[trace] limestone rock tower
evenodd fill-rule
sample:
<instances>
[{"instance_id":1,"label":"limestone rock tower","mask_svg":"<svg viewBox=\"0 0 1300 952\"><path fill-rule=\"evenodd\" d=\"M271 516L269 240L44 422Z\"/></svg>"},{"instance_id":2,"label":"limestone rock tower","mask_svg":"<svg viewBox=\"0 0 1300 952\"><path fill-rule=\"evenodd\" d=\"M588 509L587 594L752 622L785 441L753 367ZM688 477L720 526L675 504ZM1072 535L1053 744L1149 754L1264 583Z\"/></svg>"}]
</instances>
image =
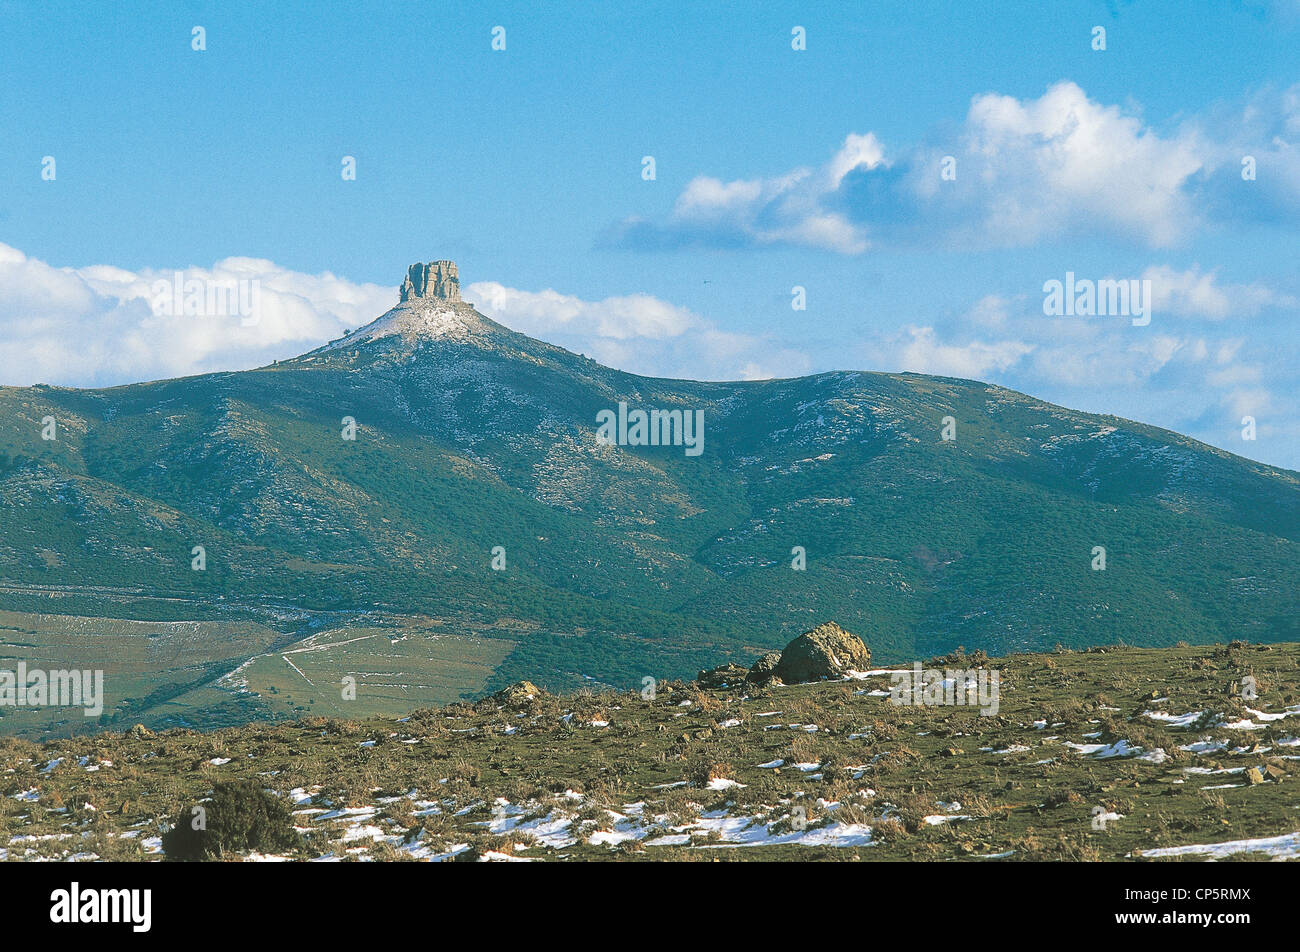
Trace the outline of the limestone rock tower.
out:
<instances>
[{"instance_id":1,"label":"limestone rock tower","mask_svg":"<svg viewBox=\"0 0 1300 952\"><path fill-rule=\"evenodd\" d=\"M419 298L434 298L454 303L461 302L458 272L456 264L449 260L439 260L426 264L418 263L411 265L401 288L400 301L405 302Z\"/></svg>"}]
</instances>

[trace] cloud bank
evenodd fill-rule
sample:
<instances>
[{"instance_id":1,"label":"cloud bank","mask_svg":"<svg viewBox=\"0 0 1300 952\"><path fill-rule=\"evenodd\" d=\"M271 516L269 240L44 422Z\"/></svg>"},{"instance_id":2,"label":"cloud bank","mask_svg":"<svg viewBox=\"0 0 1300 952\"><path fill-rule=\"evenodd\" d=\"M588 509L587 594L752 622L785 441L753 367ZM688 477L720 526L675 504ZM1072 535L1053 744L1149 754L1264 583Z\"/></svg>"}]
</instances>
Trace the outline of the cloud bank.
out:
<instances>
[{"instance_id":1,"label":"cloud bank","mask_svg":"<svg viewBox=\"0 0 1300 952\"><path fill-rule=\"evenodd\" d=\"M316 276L292 271L262 259L226 258L210 267L182 269L182 284L195 281L201 289L256 281L256 313L248 317L231 308L227 313L184 313L185 297L171 314L154 305L157 286L175 284L175 270L130 271L102 264L83 268L56 268L0 243L0 384L27 385L39 382L75 386L103 386L222 370L245 369L299 354L376 317L396 302L396 289L370 284L354 284L327 272Z\"/></svg>"},{"instance_id":2,"label":"cloud bank","mask_svg":"<svg viewBox=\"0 0 1300 952\"><path fill-rule=\"evenodd\" d=\"M1254 284L1230 284L1196 267L1182 270L1159 264L1146 269L1142 277L1151 281L1154 317L1150 326L1134 328L1125 317L1050 318L1043 315L1041 295L986 295L962 313L938 321L911 323L864 341L858 352L883 367L993 382L1069 407L1116 415L1164 426L1238 453L1294 468L1300 465L1300 369L1296 365L1296 346L1282 331L1262 332L1254 316L1267 310L1294 311L1300 304L1295 298ZM1256 418L1257 443L1242 442L1242 417Z\"/></svg>"},{"instance_id":3,"label":"cloud bank","mask_svg":"<svg viewBox=\"0 0 1300 952\"><path fill-rule=\"evenodd\" d=\"M605 365L641 375L701 379L763 379L775 376L796 376L807 372L812 364L807 355L757 336L726 332L690 311L646 294L609 297L598 301L588 301L549 289L537 292L524 291L492 282L477 282L464 288L467 299L473 301L478 310L513 329L588 356Z\"/></svg>"},{"instance_id":4,"label":"cloud bank","mask_svg":"<svg viewBox=\"0 0 1300 952\"><path fill-rule=\"evenodd\" d=\"M106 265L59 269L0 243L0 384L25 386L37 383L94 387L261 366L306 352L374 319L397 303L397 288L348 281L330 273L304 274L262 259L228 258L204 268L131 271ZM517 330L592 357L602 363L642 375L734 379L797 375L808 370L808 357L757 337L725 332L690 311L643 293L590 301L551 290L523 291L491 281L468 285L464 293L484 313ZM255 312L213 312L203 290L223 286L256 287ZM193 300L185 289L192 286L201 292Z\"/></svg>"},{"instance_id":5,"label":"cloud bank","mask_svg":"<svg viewBox=\"0 0 1300 952\"><path fill-rule=\"evenodd\" d=\"M1283 91L1265 90L1240 103L1186 119L1168 130L1155 129L1130 109L1093 100L1074 82L1061 81L1034 100L989 93L974 97L963 121L951 132L935 131L927 141L891 154L872 133L850 134L821 168L802 167L774 177L723 181L701 174L686 186L665 218L629 217L613 227L605 239L614 246L644 250L701 247L801 246L852 255L879 248L940 244L971 248L1024 247L1047 241L1101 235L1155 248L1168 248L1207 228L1236 221L1282 221L1300 214L1300 84ZM1255 178L1243 179L1243 161L1252 159Z\"/></svg>"}]
</instances>

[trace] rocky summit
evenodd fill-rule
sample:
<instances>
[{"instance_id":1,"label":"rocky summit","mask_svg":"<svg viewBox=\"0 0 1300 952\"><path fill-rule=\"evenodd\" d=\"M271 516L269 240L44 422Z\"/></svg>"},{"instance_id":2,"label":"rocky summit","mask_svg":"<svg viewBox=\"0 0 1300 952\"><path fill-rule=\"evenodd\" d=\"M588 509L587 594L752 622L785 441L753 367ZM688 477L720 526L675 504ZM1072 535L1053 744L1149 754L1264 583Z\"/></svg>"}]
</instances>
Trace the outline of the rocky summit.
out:
<instances>
[{"instance_id":1,"label":"rocky summit","mask_svg":"<svg viewBox=\"0 0 1300 952\"><path fill-rule=\"evenodd\" d=\"M487 338L509 335L508 329L488 319L461 298L457 265L449 260L440 260L425 264L417 263L410 266L400 288L398 304L365 326L305 356L309 358L328 351L337 351L388 337L408 346L431 340L476 341L483 345Z\"/></svg>"},{"instance_id":2,"label":"rocky summit","mask_svg":"<svg viewBox=\"0 0 1300 952\"><path fill-rule=\"evenodd\" d=\"M400 301L405 302L417 298L434 298L450 302L461 302L457 264L449 260L439 260L426 264L417 263L410 266L407 276L400 290Z\"/></svg>"}]
</instances>

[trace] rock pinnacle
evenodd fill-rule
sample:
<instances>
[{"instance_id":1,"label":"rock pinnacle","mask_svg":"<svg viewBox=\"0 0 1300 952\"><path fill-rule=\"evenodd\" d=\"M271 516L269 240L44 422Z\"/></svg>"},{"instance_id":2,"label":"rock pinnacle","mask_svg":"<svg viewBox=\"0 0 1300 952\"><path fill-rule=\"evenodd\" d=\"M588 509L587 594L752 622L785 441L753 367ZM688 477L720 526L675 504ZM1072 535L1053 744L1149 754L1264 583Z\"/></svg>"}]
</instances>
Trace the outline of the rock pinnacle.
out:
<instances>
[{"instance_id":1,"label":"rock pinnacle","mask_svg":"<svg viewBox=\"0 0 1300 952\"><path fill-rule=\"evenodd\" d=\"M449 260L439 260L426 264L418 263L411 265L401 288L400 301L405 302L419 298L434 298L452 302L461 302L457 265Z\"/></svg>"}]
</instances>

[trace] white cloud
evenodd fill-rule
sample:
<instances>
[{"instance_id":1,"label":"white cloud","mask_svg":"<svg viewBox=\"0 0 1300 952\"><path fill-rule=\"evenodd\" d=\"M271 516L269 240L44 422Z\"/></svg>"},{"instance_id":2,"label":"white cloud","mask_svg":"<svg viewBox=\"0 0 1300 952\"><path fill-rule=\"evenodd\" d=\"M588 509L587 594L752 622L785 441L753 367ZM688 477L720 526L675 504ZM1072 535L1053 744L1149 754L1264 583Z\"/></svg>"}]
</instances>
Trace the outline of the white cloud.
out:
<instances>
[{"instance_id":1,"label":"white cloud","mask_svg":"<svg viewBox=\"0 0 1300 952\"><path fill-rule=\"evenodd\" d=\"M1042 315L1039 297L1024 295L1015 297L985 296L955 319L932 326L907 326L903 332L873 343L898 369L1000 382L1039 396L1069 388L1082 388L1098 393L1148 385L1170 367L1203 367L1208 365L1212 347L1204 337L1161 326L1135 327L1125 318L1094 317L1052 318ZM1231 367L1242 366L1233 353Z\"/></svg>"},{"instance_id":2,"label":"white cloud","mask_svg":"<svg viewBox=\"0 0 1300 952\"><path fill-rule=\"evenodd\" d=\"M1257 284L1220 284L1214 272L1202 272L1197 268L1181 271L1164 265L1148 267L1141 276L1152 281L1153 311L1160 314L1221 320L1231 317L1250 317L1267 307L1297 307L1297 300L1292 296L1278 293Z\"/></svg>"},{"instance_id":3,"label":"white cloud","mask_svg":"<svg viewBox=\"0 0 1300 952\"><path fill-rule=\"evenodd\" d=\"M869 171L884 164L884 155L883 146L871 132L864 135L849 134L840 149L832 159L828 168L830 188L835 189L840 186L844 178L849 172L862 168Z\"/></svg>"},{"instance_id":4,"label":"white cloud","mask_svg":"<svg viewBox=\"0 0 1300 952\"><path fill-rule=\"evenodd\" d=\"M985 379L993 372L1006 371L1034 349L1032 344L1015 340L987 341L967 339L959 343L946 343L940 341L933 327L910 326L888 346L900 369L914 372L975 379Z\"/></svg>"},{"instance_id":5,"label":"white cloud","mask_svg":"<svg viewBox=\"0 0 1300 952\"><path fill-rule=\"evenodd\" d=\"M327 272L315 275L292 271L264 259L229 257L208 268L184 268L180 279L202 289L257 282L255 314L231 308L224 314L163 313L156 292L173 286L176 271L148 269L137 272L106 265L58 269L0 243L0 384L27 385L38 382L76 386L102 386L215 371L246 369L302 354L374 319L397 303L397 288L351 282ZM529 293L493 281L467 285L465 295L484 313L517 330L588 355L607 365L645 375L734 380L767 368L781 376L807 371L808 357L760 338L721 330L688 310L647 294L631 294L590 301L549 289ZM170 293L160 303L172 304Z\"/></svg>"},{"instance_id":6,"label":"white cloud","mask_svg":"<svg viewBox=\"0 0 1300 952\"><path fill-rule=\"evenodd\" d=\"M329 273L311 275L291 271L261 259L227 258L208 268L183 268L182 281L197 281L200 288L237 287L239 281L256 282L256 311L228 308L224 314L168 314L155 307L155 283L172 284L175 271L161 270L130 271L105 265L58 269L0 243L0 381L15 386L41 382L71 385L108 385L219 370L244 369L299 354L373 318L396 303L396 290L371 284L354 284Z\"/></svg>"},{"instance_id":7,"label":"white cloud","mask_svg":"<svg viewBox=\"0 0 1300 952\"><path fill-rule=\"evenodd\" d=\"M496 282L478 282L467 286L465 294L487 316L507 318L512 329L537 337L561 331L571 334L615 339L644 338L659 340L678 336L699 323L699 319L689 311L645 294L609 297L597 302L590 302L549 289L538 292L529 292L507 287Z\"/></svg>"},{"instance_id":8,"label":"white cloud","mask_svg":"<svg viewBox=\"0 0 1300 952\"><path fill-rule=\"evenodd\" d=\"M1061 80L1034 100L989 93L975 96L956 133L936 132L928 142L889 156L873 133L851 133L820 169L800 168L769 178L729 181L699 175L684 188L666 221L629 218L614 229L614 242L628 247L659 248L699 244L721 247L803 246L853 255L892 244L943 243L965 247L1021 247L1073 236L1101 234L1156 247L1176 245L1205 226L1231 220L1293 217L1300 208L1300 85L1282 92L1266 89L1236 110L1220 107L1161 131L1131 109L1090 99L1076 83ZM1243 182L1239 164L1246 154L1255 156L1260 172L1256 181ZM941 174L946 156L956 160L956 178L946 181Z\"/></svg>"},{"instance_id":9,"label":"white cloud","mask_svg":"<svg viewBox=\"0 0 1300 952\"><path fill-rule=\"evenodd\" d=\"M786 349L778 349L761 361L749 361L739 370L738 379L750 381L793 378L809 374L812 370L812 363L808 355L796 350Z\"/></svg>"},{"instance_id":10,"label":"white cloud","mask_svg":"<svg viewBox=\"0 0 1300 952\"><path fill-rule=\"evenodd\" d=\"M856 255L868 247L865 232L840 212L826 206L822 199L835 191L851 171L881 167L884 151L872 133L864 135L850 134L833 158L820 170L799 168L774 178L726 181L703 175L692 179L675 201L670 221L664 226L641 219L628 219L619 228L618 241L654 245L720 244L761 246L798 245Z\"/></svg>"},{"instance_id":11,"label":"white cloud","mask_svg":"<svg viewBox=\"0 0 1300 952\"><path fill-rule=\"evenodd\" d=\"M613 296L593 302L549 289L535 292L510 288L496 282L479 282L466 286L463 293L484 314L520 332L587 355L605 365L643 375L700 379L756 379L772 376L789 376L804 372L811 365L806 355L757 337L723 331L689 310L645 294Z\"/></svg>"},{"instance_id":12,"label":"white cloud","mask_svg":"<svg viewBox=\"0 0 1300 952\"><path fill-rule=\"evenodd\" d=\"M1111 229L1157 246L1169 245L1196 220L1185 185L1204 165L1194 142L1182 134L1164 138L1116 106L1106 106L1092 100L1073 82L1060 82L1036 100L1021 101L1012 97L990 94L974 97L964 129L965 177L973 177L984 197L975 203L976 225L990 240L1012 244L1028 243L1068 231L1077 225ZM958 182L964 177L959 163Z\"/></svg>"},{"instance_id":13,"label":"white cloud","mask_svg":"<svg viewBox=\"0 0 1300 952\"><path fill-rule=\"evenodd\" d=\"M764 184L759 181L737 181L728 183L706 176L700 176L690 182L676 201L675 214L684 220L720 220L729 216L742 215L764 196Z\"/></svg>"},{"instance_id":14,"label":"white cloud","mask_svg":"<svg viewBox=\"0 0 1300 952\"><path fill-rule=\"evenodd\" d=\"M1195 269L1180 272L1163 265L1147 269L1147 275L1166 277L1164 292L1152 287L1158 301L1151 325L1136 328L1124 318L1050 318L1043 315L1038 295L987 296L976 301L967 312L927 326L909 325L900 332L879 332L858 343L859 364L869 368L956 376L1000 384L1064 406L1163 425L1239 453L1295 468L1300 400L1292 348L1252 322L1234 324L1231 318L1247 318L1255 305L1296 307L1294 299L1257 285L1229 285ZM1241 419L1246 415L1257 419L1258 443L1241 440ZM1203 317L1203 324L1174 318ZM1228 327L1238 332L1224 337Z\"/></svg>"},{"instance_id":15,"label":"white cloud","mask_svg":"<svg viewBox=\"0 0 1300 952\"><path fill-rule=\"evenodd\" d=\"M999 295L988 295L976 302L967 315L967 320L972 324L978 327L993 330L1002 328L1006 326L1010 317L1009 310L1012 303L1006 298Z\"/></svg>"}]
</instances>

